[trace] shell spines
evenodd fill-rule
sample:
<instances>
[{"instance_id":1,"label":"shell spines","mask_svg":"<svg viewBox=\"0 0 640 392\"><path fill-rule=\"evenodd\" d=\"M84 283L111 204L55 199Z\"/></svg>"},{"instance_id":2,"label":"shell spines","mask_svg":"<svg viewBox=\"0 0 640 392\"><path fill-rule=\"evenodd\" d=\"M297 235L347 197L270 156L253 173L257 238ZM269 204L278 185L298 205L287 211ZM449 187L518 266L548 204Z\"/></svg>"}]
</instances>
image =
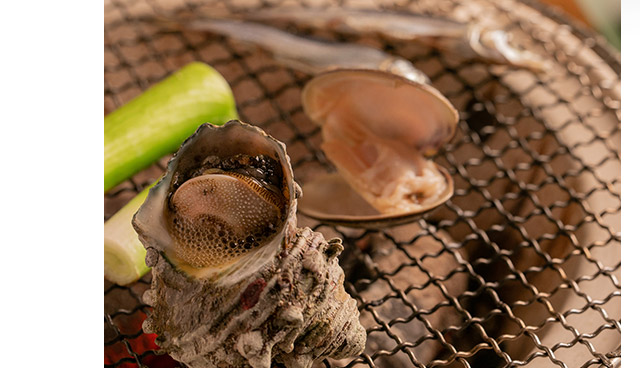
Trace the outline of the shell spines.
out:
<instances>
[{"instance_id":1,"label":"shell spines","mask_svg":"<svg viewBox=\"0 0 640 392\"><path fill-rule=\"evenodd\" d=\"M321 234L306 228L298 230L294 245L249 278L232 287L221 287L212 282L197 280L176 270L158 253L149 253L157 259L149 262L155 265L152 286L144 298L165 298L151 304L155 308L144 324L145 333L157 333L161 338L156 342L178 360L190 366L204 366L231 367L283 365L293 367L307 367L317 360L327 357L342 358L359 354L364 348L366 333L359 322L356 301L345 292L342 285L343 273L337 262L336 242L328 243ZM255 282L261 282L255 298L242 306L244 296ZM190 294L186 297L177 295L176 290Z\"/></svg>"}]
</instances>

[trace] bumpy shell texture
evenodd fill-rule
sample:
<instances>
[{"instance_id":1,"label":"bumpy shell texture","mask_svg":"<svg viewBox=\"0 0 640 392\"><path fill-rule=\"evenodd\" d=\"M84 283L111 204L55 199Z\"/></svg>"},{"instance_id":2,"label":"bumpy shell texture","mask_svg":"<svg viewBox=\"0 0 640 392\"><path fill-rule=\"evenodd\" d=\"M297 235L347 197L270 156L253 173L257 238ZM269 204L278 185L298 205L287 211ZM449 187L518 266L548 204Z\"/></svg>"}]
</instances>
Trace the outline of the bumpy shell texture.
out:
<instances>
[{"instance_id":1,"label":"bumpy shell texture","mask_svg":"<svg viewBox=\"0 0 640 392\"><path fill-rule=\"evenodd\" d=\"M152 250L148 252L147 263L152 266L153 281L151 289L145 292L144 300L153 307L153 312L143 325L144 332L158 334L156 342L175 359L191 367L310 367L314 361L328 357L339 359L358 355L364 348L367 333L359 323L356 302L343 290L343 274L336 257L343 247L338 241L326 242L322 235L307 228L297 232L295 242L261 270L235 285L225 287L206 281L191 278L173 268L160 254Z\"/></svg>"},{"instance_id":2,"label":"bumpy shell texture","mask_svg":"<svg viewBox=\"0 0 640 392\"><path fill-rule=\"evenodd\" d=\"M284 145L257 128L238 121L232 121L221 127L204 124L184 144L169 164L168 172L153 190L134 218L133 224L147 250L146 262L152 269L152 285L142 298L154 309L143 325L144 332L157 334L156 343L174 358L190 367L309 367L316 361L329 357L337 359L355 356L363 351L367 334L360 324L356 301L343 290L344 273L338 264L338 256L343 249L339 239L326 241L322 234L296 227L296 199L301 191L295 183ZM230 251L216 242L223 238L214 236L218 229L207 232L208 221L225 226L227 231L236 229L235 238L243 237L252 225L247 215L263 214L257 220L260 230L264 226L271 230L260 245L239 253ZM237 193L242 200L266 205L253 212L253 207L239 203L236 210L228 198ZM172 225L181 224L180 218L186 216L198 229L184 228L178 235ZM277 162L278 167L237 166L246 162L262 162ZM265 187L262 177L271 177ZM200 161L206 170L199 170ZM189 233L188 241L181 241Z\"/></svg>"}]
</instances>

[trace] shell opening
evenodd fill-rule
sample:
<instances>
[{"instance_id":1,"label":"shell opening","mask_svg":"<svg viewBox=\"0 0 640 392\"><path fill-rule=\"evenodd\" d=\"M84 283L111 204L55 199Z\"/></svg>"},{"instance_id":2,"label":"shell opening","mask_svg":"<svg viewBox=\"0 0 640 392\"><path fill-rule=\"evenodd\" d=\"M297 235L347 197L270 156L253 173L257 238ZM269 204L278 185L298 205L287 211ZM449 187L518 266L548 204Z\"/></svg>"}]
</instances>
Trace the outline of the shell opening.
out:
<instances>
[{"instance_id":1,"label":"shell opening","mask_svg":"<svg viewBox=\"0 0 640 392\"><path fill-rule=\"evenodd\" d=\"M165 219L173 245L167 252L167 256L177 264L191 268L222 268L232 264L239 258L261 247L274 237L284 220L286 213L284 195L278 190L282 180L282 173L278 170L279 164L273 159L262 155L254 157L242 154L222 159L216 156L209 156L189 175L187 181L175 180L168 202L168 207L165 211Z\"/></svg>"},{"instance_id":2,"label":"shell opening","mask_svg":"<svg viewBox=\"0 0 640 392\"><path fill-rule=\"evenodd\" d=\"M290 237L287 228L294 224L297 202L292 170L285 146L258 128L233 119L221 127L205 123L184 142L168 165L167 173L150 191L145 201L133 218L133 225L145 247L155 249L184 273L198 279L214 279L227 285L231 285L262 267Z\"/></svg>"}]
</instances>

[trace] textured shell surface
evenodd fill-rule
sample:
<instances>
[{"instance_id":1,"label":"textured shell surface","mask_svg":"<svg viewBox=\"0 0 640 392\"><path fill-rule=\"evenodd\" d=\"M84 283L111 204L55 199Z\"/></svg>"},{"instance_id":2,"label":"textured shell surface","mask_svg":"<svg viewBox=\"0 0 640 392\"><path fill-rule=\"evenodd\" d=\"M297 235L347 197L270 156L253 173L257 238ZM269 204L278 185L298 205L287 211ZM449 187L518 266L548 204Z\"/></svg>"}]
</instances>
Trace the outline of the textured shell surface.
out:
<instances>
[{"instance_id":1,"label":"textured shell surface","mask_svg":"<svg viewBox=\"0 0 640 392\"><path fill-rule=\"evenodd\" d=\"M344 273L336 261L343 248L339 240L325 240L322 234L296 227L296 201L301 192L294 180L285 146L256 127L234 120L220 127L205 123L184 143L169 164L166 175L150 190L148 197L134 217L133 224L147 250L146 262L152 269L152 285L143 298L154 309L143 325L145 332L158 334L157 344L177 360L194 367L266 367L273 366L306 367L323 358L344 358L360 354L364 347L367 334L358 321L359 313L355 301L343 290Z\"/></svg>"},{"instance_id":2,"label":"textured shell surface","mask_svg":"<svg viewBox=\"0 0 640 392\"><path fill-rule=\"evenodd\" d=\"M301 200L301 212L319 220L344 224L382 221L403 223L409 218L418 216L448 200L452 195L453 183L447 171L428 159L454 136L459 117L457 112L446 98L433 87L387 72L358 69L342 69L317 75L304 87L302 101L305 113L322 127L322 150L337 169L337 173L319 177L303 185L307 197ZM341 189L340 200L350 200L349 208L321 201L324 197L316 197L329 189Z\"/></svg>"}]
</instances>

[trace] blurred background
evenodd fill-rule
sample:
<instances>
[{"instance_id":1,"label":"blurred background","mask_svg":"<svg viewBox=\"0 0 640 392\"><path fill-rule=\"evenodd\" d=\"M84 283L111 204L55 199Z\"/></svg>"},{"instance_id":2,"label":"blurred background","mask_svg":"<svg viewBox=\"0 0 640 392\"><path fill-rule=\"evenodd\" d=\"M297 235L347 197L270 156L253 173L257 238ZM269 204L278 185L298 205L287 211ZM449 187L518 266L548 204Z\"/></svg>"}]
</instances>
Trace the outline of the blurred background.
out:
<instances>
[{"instance_id":1,"label":"blurred background","mask_svg":"<svg viewBox=\"0 0 640 392\"><path fill-rule=\"evenodd\" d=\"M605 37L614 48L621 50L621 4L620 0L542 0L542 2L559 8L597 31Z\"/></svg>"}]
</instances>

